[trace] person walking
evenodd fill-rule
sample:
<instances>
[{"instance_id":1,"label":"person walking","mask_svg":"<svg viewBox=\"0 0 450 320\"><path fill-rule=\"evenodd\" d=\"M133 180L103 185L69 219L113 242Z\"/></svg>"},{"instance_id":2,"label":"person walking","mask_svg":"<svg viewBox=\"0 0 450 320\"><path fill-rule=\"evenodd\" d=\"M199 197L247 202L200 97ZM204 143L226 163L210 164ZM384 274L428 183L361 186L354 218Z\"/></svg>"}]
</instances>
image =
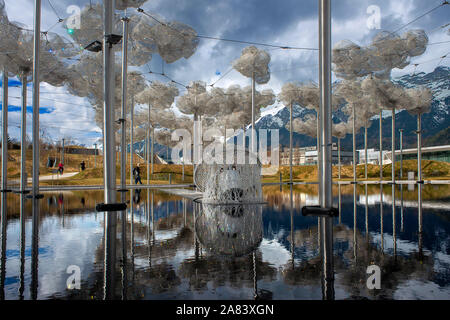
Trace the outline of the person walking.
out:
<instances>
[{"instance_id":1,"label":"person walking","mask_svg":"<svg viewBox=\"0 0 450 320\"><path fill-rule=\"evenodd\" d=\"M81 170L84 171L86 167L84 159L80 164Z\"/></svg>"},{"instance_id":2,"label":"person walking","mask_svg":"<svg viewBox=\"0 0 450 320\"><path fill-rule=\"evenodd\" d=\"M135 184L139 183L138 182L142 185L140 174L140 163L138 163L136 167L133 170L133 175L135 179Z\"/></svg>"},{"instance_id":3,"label":"person walking","mask_svg":"<svg viewBox=\"0 0 450 320\"><path fill-rule=\"evenodd\" d=\"M61 162L60 162L58 166L58 170L61 176L62 174L63 176L64 166Z\"/></svg>"}]
</instances>

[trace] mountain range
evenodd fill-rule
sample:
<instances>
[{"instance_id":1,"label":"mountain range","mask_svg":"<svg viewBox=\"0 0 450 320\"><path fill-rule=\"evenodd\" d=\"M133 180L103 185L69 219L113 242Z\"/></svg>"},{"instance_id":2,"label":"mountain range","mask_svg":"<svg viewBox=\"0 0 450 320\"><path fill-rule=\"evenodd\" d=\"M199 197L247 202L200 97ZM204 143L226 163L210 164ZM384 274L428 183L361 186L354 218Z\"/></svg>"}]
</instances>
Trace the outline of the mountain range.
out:
<instances>
[{"instance_id":1,"label":"mountain range","mask_svg":"<svg viewBox=\"0 0 450 320\"><path fill-rule=\"evenodd\" d=\"M392 80L397 84L409 88L420 86L426 86L433 90L433 98L431 111L422 116L423 142L425 146L450 144L450 116L449 112L450 100L450 67L441 66L429 73L419 73L400 77ZM280 145L289 146L289 132L285 127L289 120L289 108L279 104L264 112L255 125L256 129L279 129ZM415 132L417 127L417 117L411 115L405 110L399 110L396 114L396 148L399 148L399 129L403 129L403 148L415 147L417 140ZM371 120L371 125L368 129L368 147L379 149L379 116L374 116ZM387 110L383 114L383 144L385 149L390 149L391 143L391 112ZM293 138L294 147L316 146L316 139L305 135L294 133ZM293 117L304 119L306 115L316 112L300 106L293 106ZM348 134L341 142L342 150L352 150L352 135ZM356 144L358 150L364 148L364 129L362 128L356 136ZM339 110L333 113L333 122L337 123L346 120L346 116ZM333 137L333 141L337 143L337 139Z\"/></svg>"}]
</instances>

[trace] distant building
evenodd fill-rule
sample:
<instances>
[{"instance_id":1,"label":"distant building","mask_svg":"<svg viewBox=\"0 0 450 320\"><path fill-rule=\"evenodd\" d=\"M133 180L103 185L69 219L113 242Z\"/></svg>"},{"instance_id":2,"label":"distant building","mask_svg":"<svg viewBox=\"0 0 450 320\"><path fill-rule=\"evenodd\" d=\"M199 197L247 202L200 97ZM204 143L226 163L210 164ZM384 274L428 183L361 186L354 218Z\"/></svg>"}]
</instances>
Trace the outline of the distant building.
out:
<instances>
[{"instance_id":1,"label":"distant building","mask_svg":"<svg viewBox=\"0 0 450 320\"><path fill-rule=\"evenodd\" d=\"M444 146L422 147L422 160L432 160L448 162L450 163L450 145L442 145ZM403 155L403 160L417 160L417 148L412 148L410 149L403 149L402 153ZM400 154L401 154L400 150L395 150L396 161L400 161ZM391 152L388 152L389 159L391 159Z\"/></svg>"},{"instance_id":2,"label":"distant building","mask_svg":"<svg viewBox=\"0 0 450 320\"><path fill-rule=\"evenodd\" d=\"M368 149L368 159L367 163L370 164L379 164L380 162L380 154L379 150L374 149L372 148L373 149ZM361 150L357 150L358 154L358 163L364 164L366 162L365 159L365 150L363 149ZM391 152L383 150L383 163L387 163L388 161L390 164L390 156Z\"/></svg>"},{"instance_id":3,"label":"distant building","mask_svg":"<svg viewBox=\"0 0 450 320\"><path fill-rule=\"evenodd\" d=\"M311 147L297 147L293 148L293 165L316 165L318 156L317 155L317 149L316 145ZM285 147L281 153L280 151L280 165L289 165L290 152L288 147ZM350 164L352 161L352 152L346 151L341 150L341 164ZM332 150L332 164L338 165L338 152L336 144L333 143Z\"/></svg>"}]
</instances>

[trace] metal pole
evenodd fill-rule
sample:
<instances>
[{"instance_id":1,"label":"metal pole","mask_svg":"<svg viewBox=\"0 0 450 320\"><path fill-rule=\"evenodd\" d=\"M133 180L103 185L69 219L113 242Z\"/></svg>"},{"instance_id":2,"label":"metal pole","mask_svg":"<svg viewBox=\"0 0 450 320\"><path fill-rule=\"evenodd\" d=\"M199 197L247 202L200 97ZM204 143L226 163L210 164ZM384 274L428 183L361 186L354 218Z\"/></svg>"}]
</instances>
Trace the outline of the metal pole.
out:
<instances>
[{"instance_id":1,"label":"metal pole","mask_svg":"<svg viewBox=\"0 0 450 320\"><path fill-rule=\"evenodd\" d=\"M116 202L116 161L114 131L114 53L112 49L112 45L107 40L107 36L112 33L113 20L113 16L115 5L115 0L103 0L104 10L104 75L104 129L104 178L105 200L105 204L112 204ZM114 214L111 218L115 217Z\"/></svg>"},{"instance_id":2,"label":"metal pole","mask_svg":"<svg viewBox=\"0 0 450 320\"><path fill-rule=\"evenodd\" d=\"M256 142L255 119L255 76L253 71L252 78L252 116L251 137L251 150L254 155L256 152Z\"/></svg>"},{"instance_id":3,"label":"metal pole","mask_svg":"<svg viewBox=\"0 0 450 320\"><path fill-rule=\"evenodd\" d=\"M316 132L317 137L316 141L317 159L318 180L318 182L319 190L321 190L321 178L323 170L323 165L321 161L320 162L321 156L321 129L320 118L321 120L320 110L317 110L317 134ZM321 195L319 191L319 203L320 203L320 199ZM321 81L319 78L319 82Z\"/></svg>"},{"instance_id":4,"label":"metal pole","mask_svg":"<svg viewBox=\"0 0 450 320\"><path fill-rule=\"evenodd\" d=\"M403 129L398 130L400 131L400 179L402 179L403 175Z\"/></svg>"},{"instance_id":5,"label":"metal pole","mask_svg":"<svg viewBox=\"0 0 450 320\"><path fill-rule=\"evenodd\" d=\"M34 198L39 195L39 158L40 154L39 145L39 105L40 101L39 97L40 81L39 76L40 46L40 37L41 15L41 0L35 0L34 27L34 46L33 53L34 51L33 64L33 90L32 95L33 117L32 128L33 150L33 164L32 187L32 194Z\"/></svg>"},{"instance_id":6,"label":"metal pole","mask_svg":"<svg viewBox=\"0 0 450 320\"><path fill-rule=\"evenodd\" d=\"M27 96L27 79L25 73L23 73L21 81L22 83L22 93L21 120L21 149L20 184L20 189L23 193L27 185L26 164L26 118Z\"/></svg>"},{"instance_id":7,"label":"metal pole","mask_svg":"<svg viewBox=\"0 0 450 320\"><path fill-rule=\"evenodd\" d=\"M395 184L395 108L392 108L392 132L391 143L392 161L392 173L391 171L392 179L392 184Z\"/></svg>"},{"instance_id":8,"label":"metal pole","mask_svg":"<svg viewBox=\"0 0 450 320\"><path fill-rule=\"evenodd\" d=\"M8 152L7 147L8 149L8 77L6 67L3 71L2 84L3 88L2 105L2 146L1 150L2 156L2 167L1 188L4 193L7 189L7 172Z\"/></svg>"},{"instance_id":9,"label":"metal pole","mask_svg":"<svg viewBox=\"0 0 450 320\"><path fill-rule=\"evenodd\" d=\"M341 179L341 142L341 138L338 138L338 178Z\"/></svg>"},{"instance_id":10,"label":"metal pole","mask_svg":"<svg viewBox=\"0 0 450 320\"><path fill-rule=\"evenodd\" d=\"M331 102L331 5L330 0L319 0L319 39L320 89L320 108L319 115L321 131L321 148L320 161L322 164L322 171L320 176L320 203L323 208L331 208L332 204L332 137L331 133L332 125ZM322 229L323 253L323 299L334 299L334 274L333 251L333 222L331 217L323 217L321 225Z\"/></svg>"},{"instance_id":11,"label":"metal pole","mask_svg":"<svg viewBox=\"0 0 450 320\"><path fill-rule=\"evenodd\" d=\"M152 126L152 130L151 145L151 173L153 176L154 170L154 129Z\"/></svg>"},{"instance_id":12,"label":"metal pole","mask_svg":"<svg viewBox=\"0 0 450 320\"><path fill-rule=\"evenodd\" d=\"M383 152L382 133L382 109L380 109L380 113L379 128L379 149L380 147L379 154L379 163L380 185L383 179Z\"/></svg>"},{"instance_id":13,"label":"metal pole","mask_svg":"<svg viewBox=\"0 0 450 320\"><path fill-rule=\"evenodd\" d=\"M95 146L94 161L94 166L96 169L96 164L97 160L96 162L97 156L97 143L95 143L94 146Z\"/></svg>"},{"instance_id":14,"label":"metal pole","mask_svg":"<svg viewBox=\"0 0 450 320\"><path fill-rule=\"evenodd\" d=\"M123 27L122 50L122 94L121 117L121 156L120 160L121 174L121 188L122 190L126 189L126 117L127 95L127 66L128 44L128 26L129 18L125 17L122 20Z\"/></svg>"},{"instance_id":15,"label":"metal pole","mask_svg":"<svg viewBox=\"0 0 450 320\"><path fill-rule=\"evenodd\" d=\"M368 131L366 126L365 128L364 144L365 146L365 180L369 179L368 178L368 150L367 135Z\"/></svg>"},{"instance_id":16,"label":"metal pole","mask_svg":"<svg viewBox=\"0 0 450 320\"><path fill-rule=\"evenodd\" d=\"M31 243L31 272L30 295L32 300L36 300L38 296L38 286L39 282L38 277L39 253L39 229L40 213L39 200L36 196L32 200L32 220Z\"/></svg>"},{"instance_id":17,"label":"metal pole","mask_svg":"<svg viewBox=\"0 0 450 320\"><path fill-rule=\"evenodd\" d=\"M149 184L150 172L150 149L150 145L151 125L150 120L151 122L151 105L149 101L148 108L148 123L147 142L147 181L147 185Z\"/></svg>"},{"instance_id":18,"label":"metal pole","mask_svg":"<svg viewBox=\"0 0 450 320\"><path fill-rule=\"evenodd\" d=\"M418 171L418 181L422 182L423 181L422 168L422 154L421 150L422 144L422 138L421 119L421 114L418 114L417 119L417 151Z\"/></svg>"},{"instance_id":19,"label":"metal pole","mask_svg":"<svg viewBox=\"0 0 450 320\"><path fill-rule=\"evenodd\" d=\"M293 153L292 155L293 149L293 105L291 102L290 107L289 131L290 130L289 140L290 138L289 143L290 152L289 156L290 174L290 182L292 185L293 179L293 174L292 170L293 162Z\"/></svg>"},{"instance_id":20,"label":"metal pole","mask_svg":"<svg viewBox=\"0 0 450 320\"><path fill-rule=\"evenodd\" d=\"M62 143L61 158L61 163L64 164L64 158L65 140L66 139L62 138Z\"/></svg>"},{"instance_id":21,"label":"metal pole","mask_svg":"<svg viewBox=\"0 0 450 320\"><path fill-rule=\"evenodd\" d=\"M134 141L133 142L134 128L134 96L131 97L130 116L130 184L133 184L133 159L134 149L133 145Z\"/></svg>"},{"instance_id":22,"label":"metal pole","mask_svg":"<svg viewBox=\"0 0 450 320\"><path fill-rule=\"evenodd\" d=\"M355 116L356 118L355 112L355 108L356 107L352 106L352 116L353 114L352 126L353 138L352 136L353 154L353 181L355 182L357 181L356 164L356 125Z\"/></svg>"}]
</instances>

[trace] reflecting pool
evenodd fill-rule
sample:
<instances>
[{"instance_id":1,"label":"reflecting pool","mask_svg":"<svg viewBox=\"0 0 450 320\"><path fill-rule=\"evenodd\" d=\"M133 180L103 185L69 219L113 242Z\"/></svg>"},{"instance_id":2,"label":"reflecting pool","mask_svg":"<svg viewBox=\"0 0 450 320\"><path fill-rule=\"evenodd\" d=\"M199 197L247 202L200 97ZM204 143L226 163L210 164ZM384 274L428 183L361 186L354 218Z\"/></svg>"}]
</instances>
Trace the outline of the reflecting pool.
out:
<instances>
[{"instance_id":1,"label":"reflecting pool","mask_svg":"<svg viewBox=\"0 0 450 320\"><path fill-rule=\"evenodd\" d=\"M301 216L302 206L318 204L317 185L278 186L263 187L265 205L217 206L202 204L157 190L131 190L122 195L128 206L127 210L118 212L95 212L96 204L103 202L103 191L66 191L45 194L42 200L29 200L21 194L2 194L0 278L0 299L278 299L450 299L450 185L399 186L359 185L333 186L334 205L340 209L338 218ZM381 289L369 289L367 268L376 264L381 270Z\"/></svg>"}]
</instances>

